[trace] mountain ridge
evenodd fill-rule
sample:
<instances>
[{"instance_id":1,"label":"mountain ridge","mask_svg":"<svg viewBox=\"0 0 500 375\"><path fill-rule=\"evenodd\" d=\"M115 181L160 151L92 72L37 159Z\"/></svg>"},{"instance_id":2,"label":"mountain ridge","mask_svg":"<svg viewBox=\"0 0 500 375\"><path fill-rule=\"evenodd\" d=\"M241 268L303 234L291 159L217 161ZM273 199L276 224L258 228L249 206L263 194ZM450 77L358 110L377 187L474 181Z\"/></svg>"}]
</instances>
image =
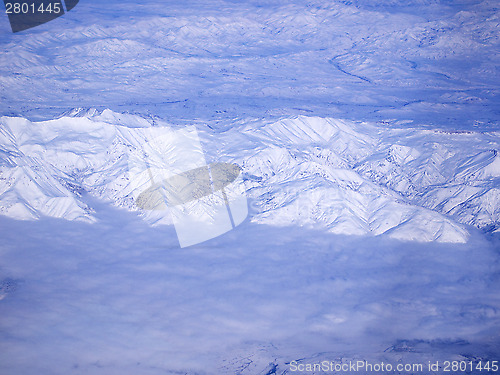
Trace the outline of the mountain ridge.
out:
<instances>
[{"instance_id":1,"label":"mountain ridge","mask_svg":"<svg viewBox=\"0 0 500 375\"><path fill-rule=\"evenodd\" d=\"M471 132L450 134L427 130L407 129L328 118L298 116L271 123L263 121L246 121L219 132L215 129L197 126L208 159L235 162L242 166L248 195L252 202L252 222L274 225L304 225L337 233L359 235L383 235L405 240L467 242L468 231L465 225L473 225L485 231L497 231L500 221L500 160L498 153L500 143L497 134ZM159 126L150 120L129 114L120 114L109 111L75 110L71 114L49 121L34 123L22 118L1 117L0 192L1 214L20 219L35 219L41 215L93 222L92 209L81 199L81 191L130 210L137 210L133 198L141 187L133 185L129 178L128 161L129 157L141 157L142 147L154 133L182 128L178 126ZM169 212L141 213L151 224L171 224Z\"/></svg>"}]
</instances>

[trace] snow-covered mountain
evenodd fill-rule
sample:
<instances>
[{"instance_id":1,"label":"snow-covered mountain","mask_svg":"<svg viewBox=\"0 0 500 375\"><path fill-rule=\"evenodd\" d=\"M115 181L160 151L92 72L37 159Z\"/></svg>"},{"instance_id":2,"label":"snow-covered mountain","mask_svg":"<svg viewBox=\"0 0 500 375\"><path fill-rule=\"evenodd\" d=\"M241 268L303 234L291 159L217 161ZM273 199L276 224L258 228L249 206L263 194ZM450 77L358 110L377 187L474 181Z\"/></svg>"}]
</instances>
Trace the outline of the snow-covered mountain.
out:
<instances>
[{"instance_id":1,"label":"snow-covered mountain","mask_svg":"<svg viewBox=\"0 0 500 375\"><path fill-rule=\"evenodd\" d=\"M146 0L139 5L135 0L109 0L105 2L80 1L79 6L64 16L22 35L11 35L7 17L0 19L0 97L0 113L34 119L51 119L70 108L83 106L113 109L117 112L129 111L162 118L189 121L195 117L207 121L240 117L267 117L275 121L283 116L314 115L372 122L395 119L451 129L497 129L500 77L497 67L500 54L498 1L398 0L341 0L245 1L221 0L199 1Z\"/></svg>"},{"instance_id":2,"label":"snow-covered mountain","mask_svg":"<svg viewBox=\"0 0 500 375\"><path fill-rule=\"evenodd\" d=\"M463 224L472 225L488 231L499 229L500 221L500 138L498 133L461 132L457 133L402 128L394 124L373 124L314 117L294 117L272 123L261 120L246 120L220 131L199 124L198 131L209 161L235 162L241 165L252 207L251 221L280 226L297 225L324 229L337 234L382 235L405 240L452 242L467 242L468 231ZM181 127L151 121L134 115L116 113L108 110L102 111L76 111L52 121L32 122L22 118L2 117L1 125L0 213L18 219L34 219L45 216L93 222L92 209L85 198L89 194L130 210L138 210L133 199L145 187L134 185L129 174L129 159L139 156L153 134ZM172 223L168 212L143 212L150 223Z\"/></svg>"},{"instance_id":3,"label":"snow-covered mountain","mask_svg":"<svg viewBox=\"0 0 500 375\"><path fill-rule=\"evenodd\" d=\"M12 34L7 15L0 17L0 117L0 170L0 374L101 375L264 375L315 374L327 372L293 370L296 365L327 363L348 365L350 361L393 364L395 371L362 371L356 373L445 374L444 360L482 366L481 375L500 357L499 165L500 135L500 9L496 0L86 0L60 18L24 32ZM191 171L212 163L237 163L249 203L248 219L225 234L180 250L170 213L152 194L164 167L182 159L161 141L194 125L197 145L190 150ZM396 371L401 364L423 364L423 371ZM230 193L222 206L235 223ZM209 216L202 205L195 218ZM428 364L439 362L438 370L427 371Z\"/></svg>"}]
</instances>

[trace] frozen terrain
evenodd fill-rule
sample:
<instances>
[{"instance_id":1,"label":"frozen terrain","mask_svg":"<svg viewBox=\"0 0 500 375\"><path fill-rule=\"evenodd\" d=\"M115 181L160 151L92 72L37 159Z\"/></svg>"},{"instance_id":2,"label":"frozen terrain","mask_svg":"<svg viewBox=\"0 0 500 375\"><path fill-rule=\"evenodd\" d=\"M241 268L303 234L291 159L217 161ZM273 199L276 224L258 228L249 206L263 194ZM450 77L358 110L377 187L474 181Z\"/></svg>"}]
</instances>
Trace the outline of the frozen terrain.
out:
<instances>
[{"instance_id":1,"label":"frozen terrain","mask_svg":"<svg viewBox=\"0 0 500 375\"><path fill-rule=\"evenodd\" d=\"M69 14L29 31L12 34L5 16L0 21L0 375L236 374L247 375L321 374L317 371L292 371L292 364L361 361L424 365L424 371L393 371L401 374L444 373L444 361L500 361L500 76L500 9L494 0L330 1L240 1L82 0ZM236 163L241 167L249 201L249 219L225 235L181 250L169 212L140 211L133 199L144 189L130 177L130 161L143 157L144 146L160 133L184 128L195 125L208 162ZM438 360L441 366L431 372L426 366Z\"/></svg>"},{"instance_id":2,"label":"frozen terrain","mask_svg":"<svg viewBox=\"0 0 500 375\"><path fill-rule=\"evenodd\" d=\"M157 215L138 211L132 198L135 188L128 176L128 158L139 153L151 130L172 129L168 123L152 123L139 117L108 112L75 112L56 120L34 123L22 118L1 118L2 155L1 178L2 287L1 292L2 371L19 373L82 374L164 373L215 374L288 374L290 361L347 363L356 360L392 363L425 363L438 360L494 360L499 352L500 266L495 229L499 227L498 133L431 131L313 117L288 118L277 122L247 121L219 132L205 125L197 128L208 160L240 163L251 203L250 219L229 234L181 251L167 210Z\"/></svg>"},{"instance_id":3,"label":"frozen terrain","mask_svg":"<svg viewBox=\"0 0 500 375\"><path fill-rule=\"evenodd\" d=\"M463 224L472 225L487 231L494 231L500 227L500 148L499 133L453 132L408 129L330 119L299 117L271 123L260 121L242 122L221 132L206 126L197 129L210 160L234 162L242 166L244 178L255 209L252 222L274 225L295 225L326 229L337 234L375 235L386 234L391 237L406 240L453 242L467 242L468 232ZM132 198L142 186L134 185L129 173L129 160L142 154L142 145L151 140L151 130L172 129L167 123L153 125L141 117L114 113L108 110L101 113L93 111L82 116L67 116L47 122L33 123L21 118L1 118L2 159L0 187L1 213L17 219L33 219L44 216L93 222L92 208L84 202L83 194L87 193L132 210L137 209ZM162 221L169 223L167 211Z\"/></svg>"},{"instance_id":4,"label":"frozen terrain","mask_svg":"<svg viewBox=\"0 0 500 375\"><path fill-rule=\"evenodd\" d=\"M179 121L232 119L246 116L278 119L282 116L310 115L368 121L407 120L414 124L453 129L489 129L497 127L500 107L499 36L500 15L497 0L389 0L378 2L371 0L335 1L303 0L250 0L246 1L216 0L151 0L141 1L129 0L83 1L65 16L25 33L12 34L6 17L0 18L0 110L3 115L26 116L31 119L51 119L70 108L83 107L109 108L117 112L135 112Z\"/></svg>"}]
</instances>

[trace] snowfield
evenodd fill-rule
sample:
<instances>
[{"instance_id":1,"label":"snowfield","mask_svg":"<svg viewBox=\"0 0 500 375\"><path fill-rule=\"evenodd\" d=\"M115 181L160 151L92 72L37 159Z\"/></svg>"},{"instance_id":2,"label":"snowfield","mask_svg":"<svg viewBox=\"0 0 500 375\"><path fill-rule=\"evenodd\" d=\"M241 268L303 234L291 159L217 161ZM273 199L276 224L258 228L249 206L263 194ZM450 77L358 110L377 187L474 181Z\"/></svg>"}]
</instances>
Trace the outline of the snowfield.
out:
<instances>
[{"instance_id":1,"label":"snowfield","mask_svg":"<svg viewBox=\"0 0 500 375\"><path fill-rule=\"evenodd\" d=\"M171 0L82 0L72 11L54 21L13 35L6 16L0 20L0 374L31 375L134 375L187 374L192 375L389 374L448 374L445 361L491 365L500 359L500 74L500 8L495 0L287 1ZM239 164L249 206L249 218L228 233L181 250L169 210L144 211L137 206L137 198L148 186L130 171L135 162L151 158L149 146L156 137L195 126L206 162ZM310 367L315 364L347 365L356 362L393 365L394 370L374 372L368 369L324 371ZM167 165L180 160L174 148L161 155ZM494 374L474 369L459 374ZM423 365L406 371L396 365Z\"/></svg>"},{"instance_id":2,"label":"snowfield","mask_svg":"<svg viewBox=\"0 0 500 375\"><path fill-rule=\"evenodd\" d=\"M304 363L364 361L394 363L426 363L438 360L493 360L499 351L499 254L492 230L498 227L498 134L477 132L453 133L312 117L287 118L277 122L249 120L220 132L204 125L197 128L208 162L234 162L241 165L250 203L250 218L227 235L180 250L168 211L139 211L132 197L145 188L129 177L129 158L138 156L151 135L182 128L129 115L91 110L36 124L21 118L1 118L3 164L1 168L2 238L4 317L0 326L3 333L3 369L23 373L93 373L286 374L292 361ZM30 365L14 354L30 352Z\"/></svg>"},{"instance_id":3,"label":"snowfield","mask_svg":"<svg viewBox=\"0 0 500 375\"><path fill-rule=\"evenodd\" d=\"M3 115L21 116L36 120L54 118L70 108L87 107L109 108L116 112L134 112L188 123L194 120L213 121L246 117L279 119L283 116L310 115L365 121L403 120L426 126L466 130L473 128L487 130L498 129L500 74L497 68L500 55L500 16L497 0L394 0L379 2L368 0L339 1L309 0L242 1L220 0L187 0L182 2L170 0L109 0L105 2L84 1L63 17L23 34L12 34L6 17L0 19L1 42L0 47L0 108Z\"/></svg>"},{"instance_id":4,"label":"snowfield","mask_svg":"<svg viewBox=\"0 0 500 375\"><path fill-rule=\"evenodd\" d=\"M498 133L454 133L400 128L330 119L299 117L271 123L253 120L220 133L204 126L197 129L211 162L234 162L241 165L249 196L253 199L252 222L283 226L306 226L339 234L374 235L386 234L390 237L405 240L452 242L466 243L469 233L464 223L492 232L500 227L500 155L496 155L500 145ZM130 115L124 117L108 110L81 117L65 117L35 124L20 118L2 118L2 141L5 158L0 184L1 214L18 219L35 219L42 215L70 220L96 221L81 195L86 193L128 209L137 210L133 198L145 187L135 185L129 174L129 160L140 155L143 145L152 140L152 130L171 131L172 127L165 124L153 126L146 119ZM169 223L169 211L161 214L146 212L145 216L158 222ZM164 158L167 162L174 156L166 154Z\"/></svg>"}]
</instances>

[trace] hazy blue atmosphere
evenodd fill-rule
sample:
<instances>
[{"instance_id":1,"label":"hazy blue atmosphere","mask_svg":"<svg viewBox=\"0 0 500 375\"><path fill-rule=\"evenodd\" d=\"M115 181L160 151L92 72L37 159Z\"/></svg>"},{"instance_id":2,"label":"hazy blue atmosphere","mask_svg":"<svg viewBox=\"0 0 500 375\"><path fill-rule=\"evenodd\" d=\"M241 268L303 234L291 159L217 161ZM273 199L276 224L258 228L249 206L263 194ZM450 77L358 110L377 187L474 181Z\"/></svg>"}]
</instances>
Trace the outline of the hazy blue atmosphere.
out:
<instances>
[{"instance_id":1,"label":"hazy blue atmosphere","mask_svg":"<svg viewBox=\"0 0 500 375\"><path fill-rule=\"evenodd\" d=\"M499 109L499 74L498 3L494 1L384 1L382 6L372 1L142 1L86 1L63 17L23 33L11 34L6 16L0 20L2 59L1 112L7 115L24 115L31 119L49 119L72 107L94 107L145 114L171 119L231 120L235 117L277 118L281 116L308 115L370 121L407 120L419 125L458 129L498 129Z\"/></svg>"}]
</instances>

